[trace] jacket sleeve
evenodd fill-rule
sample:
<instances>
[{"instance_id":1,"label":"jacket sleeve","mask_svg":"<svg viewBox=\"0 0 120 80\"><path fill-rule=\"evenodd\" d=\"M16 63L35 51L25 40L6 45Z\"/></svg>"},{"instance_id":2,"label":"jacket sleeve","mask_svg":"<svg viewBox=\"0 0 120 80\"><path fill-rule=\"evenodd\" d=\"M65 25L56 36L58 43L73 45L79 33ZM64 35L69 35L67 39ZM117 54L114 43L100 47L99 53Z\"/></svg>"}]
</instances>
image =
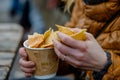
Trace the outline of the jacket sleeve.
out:
<instances>
[{"instance_id":1,"label":"jacket sleeve","mask_svg":"<svg viewBox=\"0 0 120 80\"><path fill-rule=\"evenodd\" d=\"M109 68L107 73L103 76L103 80L120 80L120 56L119 55L114 53L113 51L109 51L111 55L112 64Z\"/></svg>"},{"instance_id":2,"label":"jacket sleeve","mask_svg":"<svg viewBox=\"0 0 120 80\"><path fill-rule=\"evenodd\" d=\"M112 49L120 51L120 24L119 26L120 21L120 17L118 17L113 21L111 23L106 29L97 39L101 45L104 49L107 49L114 50Z\"/></svg>"},{"instance_id":3,"label":"jacket sleeve","mask_svg":"<svg viewBox=\"0 0 120 80\"><path fill-rule=\"evenodd\" d=\"M120 17L118 18L112 22L109 26L105 31L105 32L100 35L97 39L101 45L104 49L110 52L111 56L112 63L108 70L108 72L104 75L103 80L114 80L112 79L119 80L120 78L120 28L119 24L120 20ZM109 33L108 31L109 29Z\"/></svg>"},{"instance_id":4,"label":"jacket sleeve","mask_svg":"<svg viewBox=\"0 0 120 80\"><path fill-rule=\"evenodd\" d=\"M109 1L102 3L101 3L97 5L86 5L85 11L85 15L90 18L96 21L104 22L105 21L109 20L111 17L113 15L119 10L120 6L119 5L120 1L118 0L109 0Z\"/></svg>"}]
</instances>

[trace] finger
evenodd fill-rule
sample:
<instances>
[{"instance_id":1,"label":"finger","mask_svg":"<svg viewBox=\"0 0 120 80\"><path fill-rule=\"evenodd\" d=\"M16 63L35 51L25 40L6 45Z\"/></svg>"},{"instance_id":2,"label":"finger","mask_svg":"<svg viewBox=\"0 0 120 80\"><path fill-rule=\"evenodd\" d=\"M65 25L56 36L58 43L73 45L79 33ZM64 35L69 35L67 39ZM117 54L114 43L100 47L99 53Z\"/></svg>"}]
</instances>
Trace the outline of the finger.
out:
<instances>
[{"instance_id":1,"label":"finger","mask_svg":"<svg viewBox=\"0 0 120 80\"><path fill-rule=\"evenodd\" d=\"M85 32L87 33L85 33L88 40L96 41L96 40L92 34Z\"/></svg>"},{"instance_id":2,"label":"finger","mask_svg":"<svg viewBox=\"0 0 120 80\"><path fill-rule=\"evenodd\" d=\"M32 73L25 73L26 78L27 77L31 77L32 75Z\"/></svg>"},{"instance_id":3,"label":"finger","mask_svg":"<svg viewBox=\"0 0 120 80\"><path fill-rule=\"evenodd\" d=\"M73 56L65 55L55 47L54 46L55 50L55 51L57 55L60 59L65 61L69 64L77 68L84 67L88 67L86 66L92 67L92 65L88 63L85 63L84 60L84 56L79 55L79 54L74 57Z\"/></svg>"},{"instance_id":4,"label":"finger","mask_svg":"<svg viewBox=\"0 0 120 80\"><path fill-rule=\"evenodd\" d=\"M19 52L20 56L26 58L27 56L26 51L25 53L25 48L23 47L19 49Z\"/></svg>"},{"instance_id":5,"label":"finger","mask_svg":"<svg viewBox=\"0 0 120 80\"><path fill-rule=\"evenodd\" d=\"M59 59L63 60L64 56L58 49L54 47L54 49L56 53L56 55L57 55Z\"/></svg>"},{"instance_id":6,"label":"finger","mask_svg":"<svg viewBox=\"0 0 120 80\"><path fill-rule=\"evenodd\" d=\"M86 48L85 41L79 41L72 38L71 37L64 34L60 32L57 33L59 37L64 44L69 46L73 48L80 48L84 50Z\"/></svg>"},{"instance_id":7,"label":"finger","mask_svg":"<svg viewBox=\"0 0 120 80\"><path fill-rule=\"evenodd\" d=\"M76 49L74 49L63 44L54 39L53 41L54 45L61 53L61 54L73 57L74 58L76 58L80 60L80 58L81 60L83 55L80 53L80 51Z\"/></svg>"},{"instance_id":8,"label":"finger","mask_svg":"<svg viewBox=\"0 0 120 80\"><path fill-rule=\"evenodd\" d=\"M68 56L63 55L57 48L54 48L57 55L62 61L66 61L67 63L75 67L77 67L75 65L77 64L75 63L76 61L72 58Z\"/></svg>"},{"instance_id":9,"label":"finger","mask_svg":"<svg viewBox=\"0 0 120 80\"><path fill-rule=\"evenodd\" d=\"M31 61L27 61L23 59L25 58L21 58L19 61L19 63L22 67L23 66L27 68L30 68L35 67L35 63Z\"/></svg>"},{"instance_id":10,"label":"finger","mask_svg":"<svg viewBox=\"0 0 120 80\"><path fill-rule=\"evenodd\" d=\"M53 42L55 47L61 52L65 55L67 55L67 53L70 53L74 51L72 51L73 49L65 45L54 39Z\"/></svg>"},{"instance_id":11,"label":"finger","mask_svg":"<svg viewBox=\"0 0 120 80\"><path fill-rule=\"evenodd\" d=\"M57 48L54 48L57 55L60 59L65 61L69 63L69 64L73 64L74 62L75 61L71 58L67 56L62 54ZM63 60L63 58L64 58L64 59ZM74 61L71 61L72 60Z\"/></svg>"},{"instance_id":12,"label":"finger","mask_svg":"<svg viewBox=\"0 0 120 80\"><path fill-rule=\"evenodd\" d=\"M68 64L72 65L73 67L81 69L82 68L86 67L86 64L84 64L83 62L81 62L75 59L77 59L70 56L65 56L65 55L63 55L57 48L55 48L55 51L57 55L61 60L63 60L63 58L64 58L64 61L66 61ZM65 56L65 57L64 57Z\"/></svg>"},{"instance_id":13,"label":"finger","mask_svg":"<svg viewBox=\"0 0 120 80\"><path fill-rule=\"evenodd\" d=\"M35 68L26 68L22 66L20 66L20 69L24 72L29 73L33 73L35 70Z\"/></svg>"}]
</instances>

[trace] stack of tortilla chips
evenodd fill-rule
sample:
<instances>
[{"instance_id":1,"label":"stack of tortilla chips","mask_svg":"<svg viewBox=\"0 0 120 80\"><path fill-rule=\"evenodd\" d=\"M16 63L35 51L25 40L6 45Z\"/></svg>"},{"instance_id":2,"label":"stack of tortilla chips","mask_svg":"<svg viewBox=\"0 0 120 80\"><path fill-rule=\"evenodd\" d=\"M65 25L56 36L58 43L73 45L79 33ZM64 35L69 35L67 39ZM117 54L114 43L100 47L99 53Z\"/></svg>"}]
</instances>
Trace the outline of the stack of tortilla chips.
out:
<instances>
[{"instance_id":1,"label":"stack of tortilla chips","mask_svg":"<svg viewBox=\"0 0 120 80\"><path fill-rule=\"evenodd\" d=\"M28 35L28 47L33 48L53 48L54 47L53 44L52 40L55 39L57 39L59 42L60 40L56 33L58 32L53 30L54 29L49 28L49 30L48 30L43 34L35 33L32 35ZM72 37L73 38L77 40L85 40L86 38L86 34L85 36L86 29L82 29L80 32L76 32L74 31L70 28L58 25L55 25L58 27L58 31L59 31L67 35Z\"/></svg>"}]
</instances>

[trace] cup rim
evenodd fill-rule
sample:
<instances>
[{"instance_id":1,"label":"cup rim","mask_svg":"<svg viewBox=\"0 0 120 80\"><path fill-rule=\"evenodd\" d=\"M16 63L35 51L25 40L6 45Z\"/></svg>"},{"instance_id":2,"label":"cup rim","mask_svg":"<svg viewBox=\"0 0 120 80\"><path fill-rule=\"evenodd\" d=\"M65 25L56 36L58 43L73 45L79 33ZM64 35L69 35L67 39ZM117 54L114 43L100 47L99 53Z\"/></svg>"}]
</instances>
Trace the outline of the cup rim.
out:
<instances>
[{"instance_id":1,"label":"cup rim","mask_svg":"<svg viewBox=\"0 0 120 80\"><path fill-rule=\"evenodd\" d=\"M28 49L35 50L43 50L54 49L52 48L31 48L27 46L27 41L29 40L25 40L23 43L23 46Z\"/></svg>"}]
</instances>

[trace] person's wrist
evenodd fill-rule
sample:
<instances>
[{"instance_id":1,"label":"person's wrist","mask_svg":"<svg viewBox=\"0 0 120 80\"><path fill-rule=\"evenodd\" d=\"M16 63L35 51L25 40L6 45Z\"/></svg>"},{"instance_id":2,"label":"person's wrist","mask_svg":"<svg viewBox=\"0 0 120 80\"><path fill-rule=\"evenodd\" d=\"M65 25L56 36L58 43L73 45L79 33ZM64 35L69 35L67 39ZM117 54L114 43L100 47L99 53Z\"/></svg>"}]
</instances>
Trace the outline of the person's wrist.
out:
<instances>
[{"instance_id":1,"label":"person's wrist","mask_svg":"<svg viewBox=\"0 0 120 80\"><path fill-rule=\"evenodd\" d=\"M100 59L99 57L99 62L96 62L96 65L93 71L98 72L99 72L104 68L108 61L107 59L106 52L104 52L101 57ZM103 54L104 54L104 55L103 56Z\"/></svg>"},{"instance_id":2,"label":"person's wrist","mask_svg":"<svg viewBox=\"0 0 120 80\"><path fill-rule=\"evenodd\" d=\"M105 51L105 56L102 57L101 62L101 66L99 63L100 67L99 66L98 71L95 72L100 72L105 66L108 62L108 60L107 53Z\"/></svg>"},{"instance_id":3,"label":"person's wrist","mask_svg":"<svg viewBox=\"0 0 120 80\"><path fill-rule=\"evenodd\" d=\"M93 72L93 76L95 80L102 80L102 78L104 75L108 70L108 69L112 63L111 58L111 56L109 52L106 52L107 60L106 64L104 66L101 70L102 71L97 72L95 71Z\"/></svg>"}]
</instances>

